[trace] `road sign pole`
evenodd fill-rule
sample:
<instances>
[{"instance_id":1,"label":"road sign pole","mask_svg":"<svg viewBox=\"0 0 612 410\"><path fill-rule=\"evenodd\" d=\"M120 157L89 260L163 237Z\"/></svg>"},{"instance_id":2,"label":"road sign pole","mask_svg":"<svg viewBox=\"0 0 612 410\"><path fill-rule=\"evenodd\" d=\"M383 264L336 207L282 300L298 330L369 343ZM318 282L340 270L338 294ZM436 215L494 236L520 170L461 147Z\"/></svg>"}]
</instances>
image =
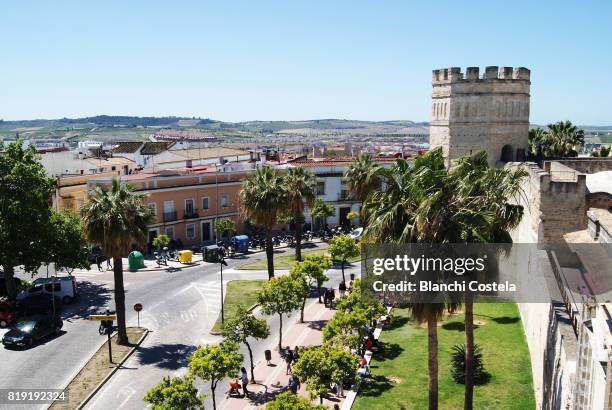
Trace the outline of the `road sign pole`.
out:
<instances>
[{"instance_id":1,"label":"road sign pole","mask_svg":"<svg viewBox=\"0 0 612 410\"><path fill-rule=\"evenodd\" d=\"M222 326L224 323L224 304L223 285L223 263L220 263L221 273L221 316Z\"/></svg>"},{"instance_id":2,"label":"road sign pole","mask_svg":"<svg viewBox=\"0 0 612 410\"><path fill-rule=\"evenodd\" d=\"M137 320L138 326L140 329L140 325L139 316L140 312L143 308L142 304L140 303L136 303L133 308L137 313Z\"/></svg>"},{"instance_id":3,"label":"road sign pole","mask_svg":"<svg viewBox=\"0 0 612 410\"><path fill-rule=\"evenodd\" d=\"M112 348L111 337L111 333L112 325L111 328L107 329L106 329L108 340L109 359L109 363L113 363L112 354Z\"/></svg>"}]
</instances>

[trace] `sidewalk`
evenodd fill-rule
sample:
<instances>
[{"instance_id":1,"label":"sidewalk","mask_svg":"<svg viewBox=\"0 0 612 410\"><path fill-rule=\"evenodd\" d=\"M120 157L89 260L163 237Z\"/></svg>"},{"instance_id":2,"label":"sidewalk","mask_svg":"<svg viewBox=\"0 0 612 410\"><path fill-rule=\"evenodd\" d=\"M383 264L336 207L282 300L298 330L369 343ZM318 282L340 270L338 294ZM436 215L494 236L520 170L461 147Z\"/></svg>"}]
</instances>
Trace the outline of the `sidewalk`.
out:
<instances>
[{"instance_id":1,"label":"sidewalk","mask_svg":"<svg viewBox=\"0 0 612 410\"><path fill-rule=\"evenodd\" d=\"M263 358L253 357L256 363L255 370L256 383L248 386L251 393L249 399L237 397L231 397L224 401L221 408L225 410L234 410L263 408L266 402L271 401L278 394L285 391L290 375L286 375L286 364L275 347L272 351L271 365L269 367ZM316 299L311 303L307 304L304 315L305 323L299 323L299 320L290 324L284 322L282 343L284 347L289 346L293 350L297 346L301 347L322 344L322 328L336 311L326 308L323 303L318 303ZM332 394L329 400L325 399L324 404L332 408L334 404L342 405L343 398L338 398ZM270 340L274 340L276 346L278 339L278 328L271 329ZM304 382L299 391L300 396L309 397ZM245 358L245 367L249 369L248 358ZM227 391L227 386L222 386L222 392Z\"/></svg>"}]
</instances>

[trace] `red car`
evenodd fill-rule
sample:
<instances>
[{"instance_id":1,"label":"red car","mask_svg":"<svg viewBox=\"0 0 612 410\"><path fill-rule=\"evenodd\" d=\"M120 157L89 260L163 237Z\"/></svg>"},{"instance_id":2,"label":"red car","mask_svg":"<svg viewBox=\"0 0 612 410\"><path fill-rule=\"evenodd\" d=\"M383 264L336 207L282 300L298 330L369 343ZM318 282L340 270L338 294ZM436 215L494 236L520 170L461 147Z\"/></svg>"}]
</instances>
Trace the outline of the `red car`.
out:
<instances>
[{"instance_id":1,"label":"red car","mask_svg":"<svg viewBox=\"0 0 612 410\"><path fill-rule=\"evenodd\" d=\"M0 329L9 326L13 322L14 322L17 317L17 312L9 303L0 301Z\"/></svg>"}]
</instances>

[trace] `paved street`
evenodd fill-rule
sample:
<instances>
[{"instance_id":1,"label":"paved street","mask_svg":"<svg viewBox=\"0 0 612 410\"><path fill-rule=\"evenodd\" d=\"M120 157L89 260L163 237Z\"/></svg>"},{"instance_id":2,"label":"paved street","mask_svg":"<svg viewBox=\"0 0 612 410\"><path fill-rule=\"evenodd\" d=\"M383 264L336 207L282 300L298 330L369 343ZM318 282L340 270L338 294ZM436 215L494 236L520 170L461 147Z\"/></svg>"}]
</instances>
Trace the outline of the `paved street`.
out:
<instances>
[{"instance_id":1,"label":"paved street","mask_svg":"<svg viewBox=\"0 0 612 410\"><path fill-rule=\"evenodd\" d=\"M206 263L198 266L188 267L175 272L162 271L125 273L127 318L129 325L136 325L136 314L131 308L134 303L141 303L145 306L140 316L141 325L152 331L143 344L90 403L88 407L97 409L108 408L140 409L145 407L142 397L145 391L160 380L163 375L184 373L188 353L198 344L214 342L219 339L209 334L220 309L219 266ZM19 351L0 349L0 358L3 370L0 375L0 388L11 388L18 379L20 388L62 388L104 340L97 332L97 324L86 320L87 316L105 306L112 306L112 272L75 272L81 292L81 299L63 312L65 326L63 334L29 350ZM261 252L228 261L229 267L224 270L224 280L267 278L266 271L236 271L231 268L249 261L265 258L265 254ZM269 321L273 337L254 346L254 358L263 359L263 351L275 343L278 330L277 318L273 317ZM278 253L293 252L293 249L277 249ZM331 274L337 280L340 271Z\"/></svg>"}]
</instances>

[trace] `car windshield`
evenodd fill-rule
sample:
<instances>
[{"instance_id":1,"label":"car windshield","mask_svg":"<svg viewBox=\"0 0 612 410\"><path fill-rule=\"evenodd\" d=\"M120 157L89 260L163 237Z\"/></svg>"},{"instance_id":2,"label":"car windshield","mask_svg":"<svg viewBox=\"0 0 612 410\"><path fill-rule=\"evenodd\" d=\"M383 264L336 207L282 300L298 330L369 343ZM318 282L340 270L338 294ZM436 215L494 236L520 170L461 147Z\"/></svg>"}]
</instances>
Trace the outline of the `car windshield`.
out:
<instances>
[{"instance_id":1,"label":"car windshield","mask_svg":"<svg viewBox=\"0 0 612 410\"><path fill-rule=\"evenodd\" d=\"M24 332L30 332L33 328L35 326L36 322L32 320L25 320L17 323L16 328Z\"/></svg>"}]
</instances>

